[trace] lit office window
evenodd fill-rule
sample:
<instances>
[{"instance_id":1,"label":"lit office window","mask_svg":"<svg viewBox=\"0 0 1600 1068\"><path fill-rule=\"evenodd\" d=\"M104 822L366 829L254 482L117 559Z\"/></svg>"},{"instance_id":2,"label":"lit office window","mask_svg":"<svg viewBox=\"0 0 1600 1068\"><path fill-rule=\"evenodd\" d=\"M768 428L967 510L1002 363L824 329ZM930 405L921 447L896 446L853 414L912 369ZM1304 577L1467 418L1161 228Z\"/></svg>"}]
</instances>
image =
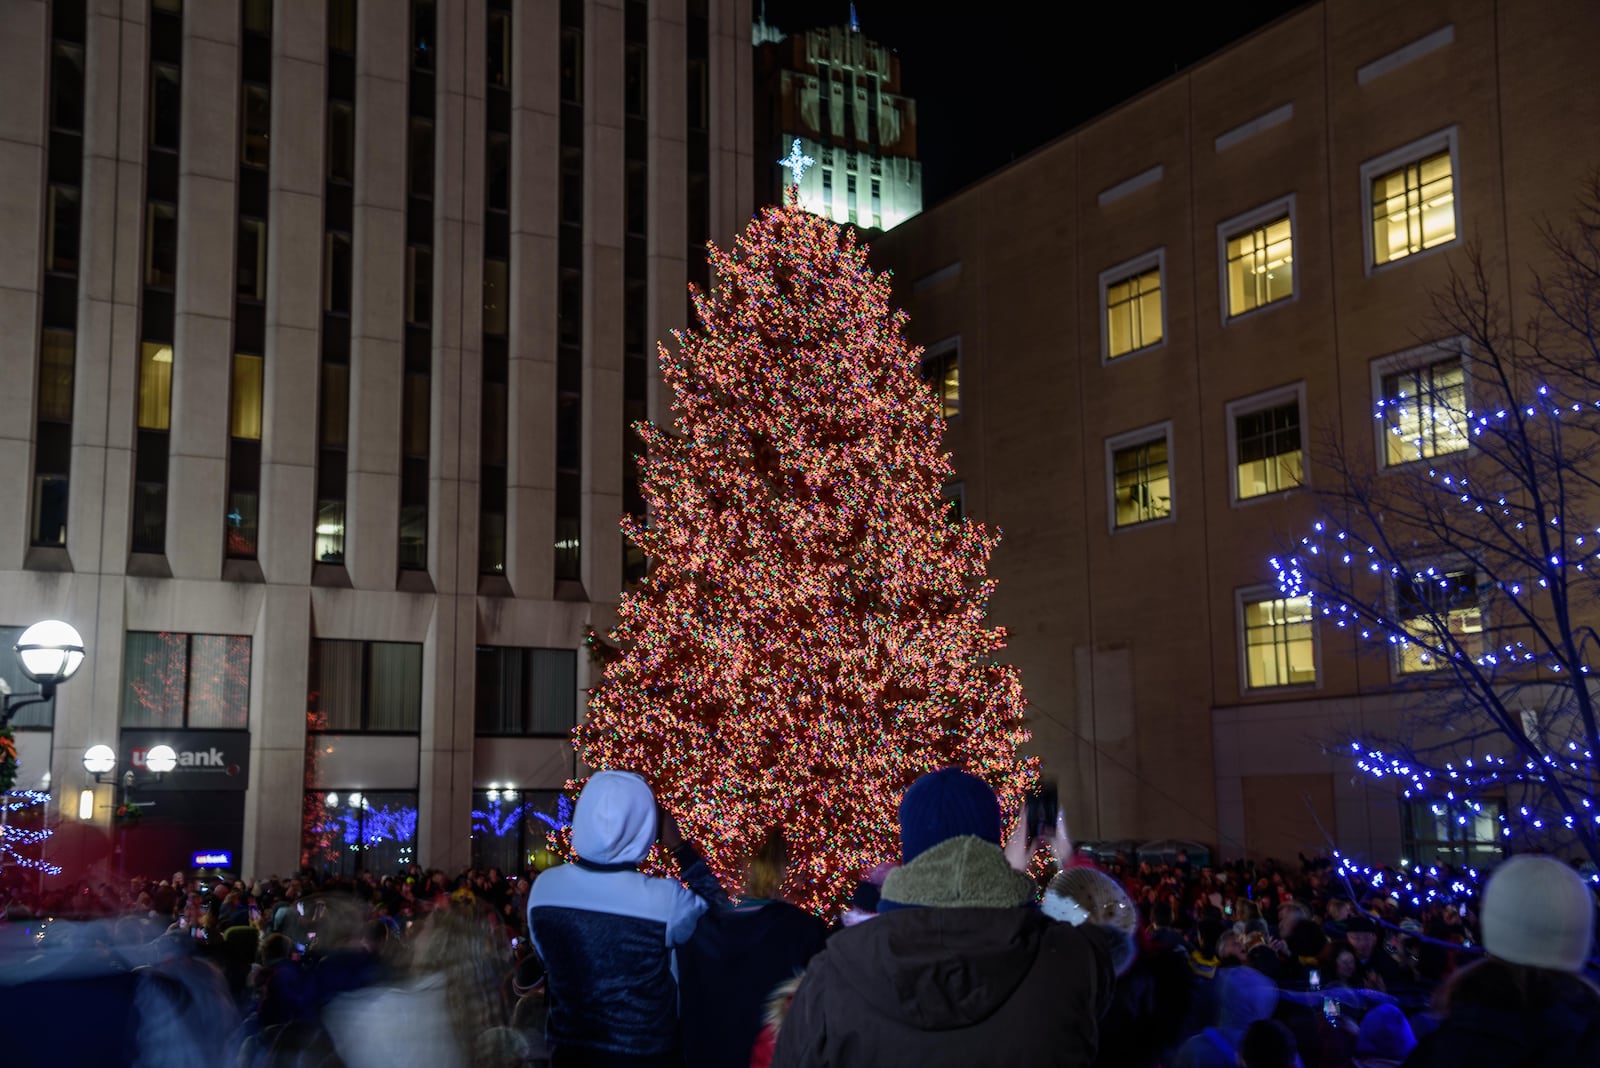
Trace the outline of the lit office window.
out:
<instances>
[{"instance_id":1,"label":"lit office window","mask_svg":"<svg viewBox=\"0 0 1600 1068\"><path fill-rule=\"evenodd\" d=\"M1451 151L1446 148L1371 178L1372 238L1373 262L1384 264L1454 240L1457 234L1457 224Z\"/></svg>"},{"instance_id":2,"label":"lit office window","mask_svg":"<svg viewBox=\"0 0 1600 1068\"><path fill-rule=\"evenodd\" d=\"M1477 570L1470 568L1447 570L1439 568L1426 571L1419 577L1397 582L1394 591L1395 612L1403 628L1411 639L1406 645L1396 647L1397 670L1403 674L1433 671L1442 667L1458 652L1474 659L1484 651L1484 628Z\"/></svg>"},{"instance_id":3,"label":"lit office window","mask_svg":"<svg viewBox=\"0 0 1600 1068\"><path fill-rule=\"evenodd\" d=\"M1161 271L1159 266L1152 267L1108 284L1105 289L1105 304L1107 355L1114 358L1160 343L1164 335L1162 310Z\"/></svg>"},{"instance_id":4,"label":"lit office window","mask_svg":"<svg viewBox=\"0 0 1600 1068\"><path fill-rule=\"evenodd\" d=\"M1247 599L1242 604L1242 628L1245 664L1245 679L1248 690L1310 684L1316 682L1316 665L1314 631L1311 603L1308 597L1269 599Z\"/></svg>"},{"instance_id":5,"label":"lit office window","mask_svg":"<svg viewBox=\"0 0 1600 1068\"><path fill-rule=\"evenodd\" d=\"M1114 445L1111 452L1113 507L1116 528L1126 527L1167 518L1172 514L1171 484L1169 460L1169 439L1166 430L1157 430L1149 438Z\"/></svg>"},{"instance_id":6,"label":"lit office window","mask_svg":"<svg viewBox=\"0 0 1600 1068\"><path fill-rule=\"evenodd\" d=\"M1240 500L1288 491L1303 484L1303 461L1301 415L1298 398L1286 402L1234 414L1236 496Z\"/></svg>"},{"instance_id":7,"label":"lit office window","mask_svg":"<svg viewBox=\"0 0 1600 1068\"><path fill-rule=\"evenodd\" d=\"M1469 443L1467 424L1465 368L1460 358L1453 357L1382 375L1381 398L1385 436L1384 465L1391 466L1466 450Z\"/></svg>"},{"instance_id":8,"label":"lit office window","mask_svg":"<svg viewBox=\"0 0 1600 1068\"><path fill-rule=\"evenodd\" d=\"M1291 219L1286 211L1281 215L1226 237L1225 250L1229 316L1237 316L1293 295L1294 289Z\"/></svg>"}]
</instances>

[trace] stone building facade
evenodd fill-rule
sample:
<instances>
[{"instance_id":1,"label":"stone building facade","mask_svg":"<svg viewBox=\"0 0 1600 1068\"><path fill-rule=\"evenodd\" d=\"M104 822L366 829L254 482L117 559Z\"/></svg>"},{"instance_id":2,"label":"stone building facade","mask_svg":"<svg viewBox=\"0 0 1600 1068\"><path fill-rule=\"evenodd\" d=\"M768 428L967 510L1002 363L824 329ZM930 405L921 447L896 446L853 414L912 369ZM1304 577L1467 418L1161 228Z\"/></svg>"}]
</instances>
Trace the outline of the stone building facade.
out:
<instances>
[{"instance_id":1,"label":"stone building facade","mask_svg":"<svg viewBox=\"0 0 1600 1068\"><path fill-rule=\"evenodd\" d=\"M0 446L8 507L0 516L0 628L59 616L84 634L89 660L51 705L18 719L24 787L49 779L60 815L96 828L108 842L120 787L90 782L81 758L97 742L119 749L118 778L159 740L197 757L164 784L139 774L131 792L153 806L137 833L118 826L131 867L220 850L244 873L288 872L301 862L305 824L318 866L516 862L537 837L530 819L575 770L567 732L590 682L582 631L607 625L626 580L643 564L620 540L618 517L639 504L628 423L662 409L653 343L687 321L686 281L705 281L704 241L727 241L751 212L749 5L732 0L55 0L3 0L0 290Z\"/></svg>"}]
</instances>

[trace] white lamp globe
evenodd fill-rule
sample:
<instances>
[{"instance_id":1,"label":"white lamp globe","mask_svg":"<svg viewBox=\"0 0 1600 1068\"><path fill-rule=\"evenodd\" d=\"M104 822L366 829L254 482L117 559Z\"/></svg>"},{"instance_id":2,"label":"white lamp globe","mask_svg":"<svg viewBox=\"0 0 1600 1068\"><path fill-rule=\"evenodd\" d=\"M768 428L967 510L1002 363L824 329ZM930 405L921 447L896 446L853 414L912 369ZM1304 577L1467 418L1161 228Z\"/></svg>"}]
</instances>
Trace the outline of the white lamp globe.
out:
<instances>
[{"instance_id":1,"label":"white lamp globe","mask_svg":"<svg viewBox=\"0 0 1600 1068\"><path fill-rule=\"evenodd\" d=\"M84 660L85 652L82 638L72 626L59 620L46 620L34 624L25 630L15 645L23 672L34 682L47 685L61 683L72 677Z\"/></svg>"},{"instance_id":2,"label":"white lamp globe","mask_svg":"<svg viewBox=\"0 0 1600 1068\"><path fill-rule=\"evenodd\" d=\"M98 775L108 773L116 766L116 754L109 745L99 744L89 748L85 753L83 759L83 765L90 774Z\"/></svg>"},{"instance_id":3,"label":"white lamp globe","mask_svg":"<svg viewBox=\"0 0 1600 1068\"><path fill-rule=\"evenodd\" d=\"M177 763L177 755L171 746L164 744L159 744L149 749L145 756L145 764L150 771L157 774L164 774L173 770Z\"/></svg>"}]
</instances>

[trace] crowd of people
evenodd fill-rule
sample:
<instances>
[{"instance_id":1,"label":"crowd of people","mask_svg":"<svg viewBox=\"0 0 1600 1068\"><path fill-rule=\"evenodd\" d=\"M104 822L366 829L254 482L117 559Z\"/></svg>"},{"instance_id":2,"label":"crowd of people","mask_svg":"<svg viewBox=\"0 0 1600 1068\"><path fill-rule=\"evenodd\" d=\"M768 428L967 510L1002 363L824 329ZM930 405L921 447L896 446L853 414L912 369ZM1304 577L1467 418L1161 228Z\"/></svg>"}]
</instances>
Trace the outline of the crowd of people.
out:
<instances>
[{"instance_id":1,"label":"crowd of people","mask_svg":"<svg viewBox=\"0 0 1600 1068\"><path fill-rule=\"evenodd\" d=\"M1397 893L1382 875L1359 882L1322 857L1291 864L1091 861L1073 854L1059 825L1035 842L1003 837L1000 803L982 780L951 768L921 777L900 800L901 854L863 873L847 908L827 921L784 901L784 839L776 830L748 860L740 886L723 886L638 775L612 771L592 775L573 812L572 862L537 872L407 870L345 877L248 880L179 872L166 879L72 884L32 894L20 883L0 884L0 997L11 1023L0 1032L0 1062L11 1064L455 1066L791 1066L1035 1064L1143 1068L1357 1068L1600 1064L1600 989L1593 984L1595 900L1588 882L1562 860L1530 854L1500 863L1473 905L1447 892L1457 873L1435 869L1417 893ZM646 875L639 867L658 843L678 868L675 879ZM1054 852L1057 863L1038 877L1035 858Z\"/></svg>"}]
</instances>

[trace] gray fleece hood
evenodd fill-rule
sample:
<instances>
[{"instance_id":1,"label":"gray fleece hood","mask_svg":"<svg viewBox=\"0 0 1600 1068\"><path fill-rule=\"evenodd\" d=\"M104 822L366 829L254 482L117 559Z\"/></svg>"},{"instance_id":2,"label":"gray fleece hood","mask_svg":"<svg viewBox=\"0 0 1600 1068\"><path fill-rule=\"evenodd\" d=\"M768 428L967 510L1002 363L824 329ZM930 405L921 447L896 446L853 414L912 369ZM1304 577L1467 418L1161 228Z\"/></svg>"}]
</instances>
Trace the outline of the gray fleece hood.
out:
<instances>
[{"instance_id":1,"label":"gray fleece hood","mask_svg":"<svg viewBox=\"0 0 1600 1068\"><path fill-rule=\"evenodd\" d=\"M637 774L620 771L599 771L592 776L581 793L573 816L572 845L577 856L592 865L635 865L647 855L657 836L657 806L649 785Z\"/></svg>"}]
</instances>

